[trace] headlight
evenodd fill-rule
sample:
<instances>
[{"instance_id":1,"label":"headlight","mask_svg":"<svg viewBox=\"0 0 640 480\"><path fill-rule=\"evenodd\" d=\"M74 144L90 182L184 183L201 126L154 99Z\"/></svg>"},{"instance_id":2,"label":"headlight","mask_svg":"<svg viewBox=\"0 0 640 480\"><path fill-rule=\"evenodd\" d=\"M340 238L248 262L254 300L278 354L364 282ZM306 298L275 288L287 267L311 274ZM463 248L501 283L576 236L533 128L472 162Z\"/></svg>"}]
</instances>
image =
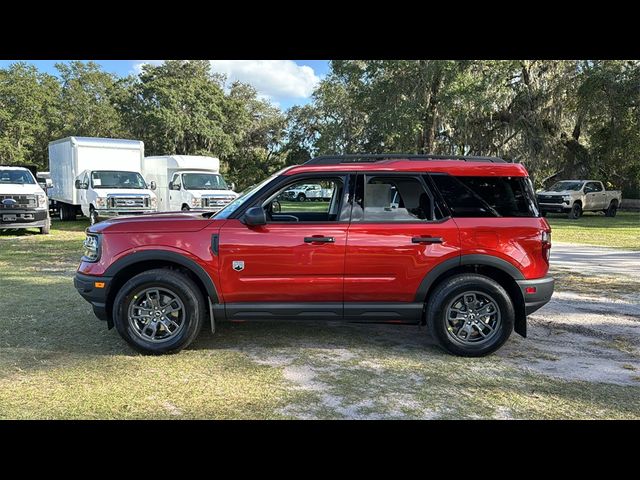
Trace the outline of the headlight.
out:
<instances>
[{"instance_id":1,"label":"headlight","mask_svg":"<svg viewBox=\"0 0 640 480\"><path fill-rule=\"evenodd\" d=\"M191 205L191 206L196 208L201 207L202 203L200 198L192 198Z\"/></svg>"},{"instance_id":2,"label":"headlight","mask_svg":"<svg viewBox=\"0 0 640 480\"><path fill-rule=\"evenodd\" d=\"M100 256L100 239L99 235L95 234L87 233L86 239L83 241L84 252L82 260L86 262L95 262L99 260Z\"/></svg>"},{"instance_id":3,"label":"headlight","mask_svg":"<svg viewBox=\"0 0 640 480\"><path fill-rule=\"evenodd\" d=\"M569 201L571 200L571 196L567 195L563 195L562 198L565 201Z\"/></svg>"},{"instance_id":4,"label":"headlight","mask_svg":"<svg viewBox=\"0 0 640 480\"><path fill-rule=\"evenodd\" d=\"M157 209L158 202L157 204L157 198L152 196L150 204L151 208L156 209Z\"/></svg>"},{"instance_id":5,"label":"headlight","mask_svg":"<svg viewBox=\"0 0 640 480\"><path fill-rule=\"evenodd\" d=\"M107 199L104 197L97 197L96 200L96 207L99 208L106 208L107 204Z\"/></svg>"},{"instance_id":6,"label":"headlight","mask_svg":"<svg viewBox=\"0 0 640 480\"><path fill-rule=\"evenodd\" d=\"M48 206L47 203L47 199L46 195L40 194L38 194L36 195L37 199L37 204L38 208L44 208Z\"/></svg>"}]
</instances>

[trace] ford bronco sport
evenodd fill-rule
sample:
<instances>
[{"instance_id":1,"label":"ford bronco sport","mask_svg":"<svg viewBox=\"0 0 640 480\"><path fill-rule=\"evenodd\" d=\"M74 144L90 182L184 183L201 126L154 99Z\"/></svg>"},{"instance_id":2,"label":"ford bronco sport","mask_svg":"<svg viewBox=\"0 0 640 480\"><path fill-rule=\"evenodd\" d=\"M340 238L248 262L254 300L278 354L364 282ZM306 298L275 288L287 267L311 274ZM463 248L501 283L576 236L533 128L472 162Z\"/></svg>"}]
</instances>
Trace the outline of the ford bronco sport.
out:
<instances>
[{"instance_id":1,"label":"ford bronco sport","mask_svg":"<svg viewBox=\"0 0 640 480\"><path fill-rule=\"evenodd\" d=\"M88 227L84 254L74 282L80 294L93 305L94 312L138 351L157 354L180 351L193 341L208 316L213 330L217 322L253 320L335 320L427 325L437 343L451 353L466 356L481 356L497 350L514 331L526 337L526 316L549 302L555 281L547 275L551 243L549 223L541 217L525 166L485 157L393 155L356 155L317 157L302 165L289 167L247 190L218 213L170 213L113 219ZM281 204L275 199L296 186L321 183L332 187L332 197L328 203L291 202Z\"/></svg>"}]
</instances>

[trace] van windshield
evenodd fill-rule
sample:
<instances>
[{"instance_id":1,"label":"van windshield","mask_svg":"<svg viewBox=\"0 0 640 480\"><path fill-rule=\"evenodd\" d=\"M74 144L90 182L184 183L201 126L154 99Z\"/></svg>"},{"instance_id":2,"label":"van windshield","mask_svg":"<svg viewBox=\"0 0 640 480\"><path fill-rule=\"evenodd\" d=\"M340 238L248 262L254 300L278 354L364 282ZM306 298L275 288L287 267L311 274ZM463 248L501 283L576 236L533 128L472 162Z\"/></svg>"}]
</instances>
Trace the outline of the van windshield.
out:
<instances>
[{"instance_id":1,"label":"van windshield","mask_svg":"<svg viewBox=\"0 0 640 480\"><path fill-rule=\"evenodd\" d=\"M33 177L29 171L23 170L18 170L0 169L0 184L35 184Z\"/></svg>"},{"instance_id":2,"label":"van windshield","mask_svg":"<svg viewBox=\"0 0 640 480\"><path fill-rule=\"evenodd\" d=\"M92 187L96 189L112 188L129 189L146 189L147 186L141 174L137 172L111 171L93 171L91 177L92 183Z\"/></svg>"},{"instance_id":3,"label":"van windshield","mask_svg":"<svg viewBox=\"0 0 640 480\"><path fill-rule=\"evenodd\" d=\"M198 173L186 173L182 174L183 186L186 190L227 190L228 188L224 179L220 174Z\"/></svg>"}]
</instances>

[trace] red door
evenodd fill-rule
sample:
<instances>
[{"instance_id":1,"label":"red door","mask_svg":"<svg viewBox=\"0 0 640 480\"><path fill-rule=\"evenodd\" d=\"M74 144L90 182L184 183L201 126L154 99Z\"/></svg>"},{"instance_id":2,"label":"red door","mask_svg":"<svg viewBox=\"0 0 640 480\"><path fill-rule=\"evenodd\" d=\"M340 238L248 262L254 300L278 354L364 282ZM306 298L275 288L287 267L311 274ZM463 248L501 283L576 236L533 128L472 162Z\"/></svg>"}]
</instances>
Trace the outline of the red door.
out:
<instances>
[{"instance_id":1,"label":"red door","mask_svg":"<svg viewBox=\"0 0 640 480\"><path fill-rule=\"evenodd\" d=\"M343 300L343 281L347 223L329 222L315 223L272 223L258 227L249 227L237 220L230 220L221 228L219 246L221 285L225 303L250 302L256 303L269 302L336 302L341 304Z\"/></svg>"},{"instance_id":2,"label":"red door","mask_svg":"<svg viewBox=\"0 0 640 480\"><path fill-rule=\"evenodd\" d=\"M346 307L349 302L415 302L416 292L426 274L440 262L459 255L460 249L458 228L452 219L437 221L438 215L433 196L422 178L417 175L376 175L359 176L346 250L344 299Z\"/></svg>"}]
</instances>

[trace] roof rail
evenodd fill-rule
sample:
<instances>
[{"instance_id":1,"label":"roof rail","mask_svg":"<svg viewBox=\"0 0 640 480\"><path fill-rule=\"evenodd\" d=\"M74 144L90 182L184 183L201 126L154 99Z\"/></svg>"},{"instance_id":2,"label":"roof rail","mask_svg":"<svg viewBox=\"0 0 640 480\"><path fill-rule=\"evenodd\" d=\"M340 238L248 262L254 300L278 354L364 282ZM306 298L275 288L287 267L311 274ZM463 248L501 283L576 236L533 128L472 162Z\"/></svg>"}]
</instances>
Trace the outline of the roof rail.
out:
<instances>
[{"instance_id":1,"label":"roof rail","mask_svg":"<svg viewBox=\"0 0 640 480\"><path fill-rule=\"evenodd\" d=\"M326 155L313 158L305 163L305 165L332 165L348 163L372 163L386 160L397 159L417 161L424 161L453 160L477 162L506 163L505 160L495 157L471 156L437 155L423 154L425 155L394 153L387 154L358 154L336 155Z\"/></svg>"}]
</instances>

